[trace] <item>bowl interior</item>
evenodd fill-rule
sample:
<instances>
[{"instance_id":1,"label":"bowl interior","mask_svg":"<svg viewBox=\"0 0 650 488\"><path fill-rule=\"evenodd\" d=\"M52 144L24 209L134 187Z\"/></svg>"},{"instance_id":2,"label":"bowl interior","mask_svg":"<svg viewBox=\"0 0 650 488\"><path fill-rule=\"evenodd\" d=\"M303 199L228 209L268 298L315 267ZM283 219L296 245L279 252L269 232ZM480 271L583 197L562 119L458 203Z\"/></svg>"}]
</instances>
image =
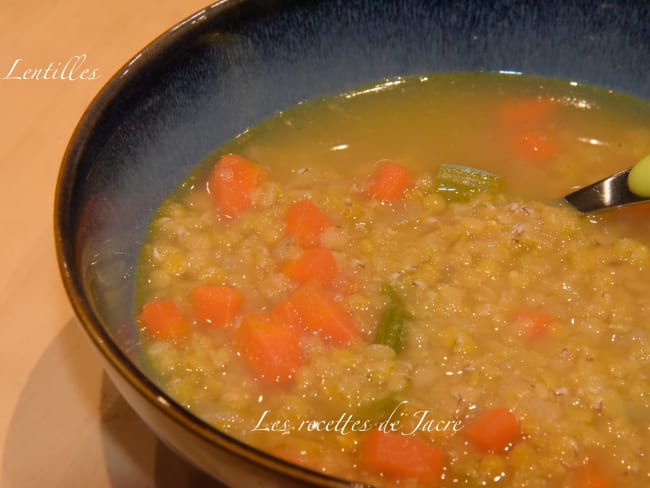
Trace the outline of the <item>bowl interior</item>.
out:
<instances>
[{"instance_id":1,"label":"bowl interior","mask_svg":"<svg viewBox=\"0 0 650 488\"><path fill-rule=\"evenodd\" d=\"M163 199L204 156L255 123L306 99L334 93L385 78L448 71L503 71L563 78L610 88L650 100L650 10L644 2L485 1L368 0L217 2L169 31L134 58L113 77L86 112L71 141L63 163L57 193L56 236L64 280L78 314L109 360L125 362L143 389L156 390L141 353L133 321L134 272L139 251L150 218Z\"/></svg>"}]
</instances>

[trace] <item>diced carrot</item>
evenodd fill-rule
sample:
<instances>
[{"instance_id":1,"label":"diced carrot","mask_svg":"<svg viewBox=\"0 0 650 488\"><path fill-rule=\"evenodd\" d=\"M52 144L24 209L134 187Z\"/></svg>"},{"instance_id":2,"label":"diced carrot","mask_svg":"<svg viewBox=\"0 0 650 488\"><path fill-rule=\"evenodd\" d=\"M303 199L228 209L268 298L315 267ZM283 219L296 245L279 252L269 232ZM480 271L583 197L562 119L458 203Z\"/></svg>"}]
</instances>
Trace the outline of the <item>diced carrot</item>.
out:
<instances>
[{"instance_id":1,"label":"diced carrot","mask_svg":"<svg viewBox=\"0 0 650 488\"><path fill-rule=\"evenodd\" d=\"M399 164L391 162L387 162L377 167L372 176L367 191L368 196L373 199L386 203L393 203L401 197L410 184L412 179L408 170Z\"/></svg>"},{"instance_id":2,"label":"diced carrot","mask_svg":"<svg viewBox=\"0 0 650 488\"><path fill-rule=\"evenodd\" d=\"M513 157L524 162L541 163L551 160L559 152L560 144L552 129L554 124L550 124L561 106L555 99L547 97L525 97L507 100L498 107L498 116L503 126L507 149Z\"/></svg>"},{"instance_id":3,"label":"diced carrot","mask_svg":"<svg viewBox=\"0 0 650 488\"><path fill-rule=\"evenodd\" d=\"M190 295L190 302L192 311L195 318L200 322L219 327L225 327L231 324L241 307L243 299L241 293L233 287L217 285L198 285L191 290Z\"/></svg>"},{"instance_id":4,"label":"diced carrot","mask_svg":"<svg viewBox=\"0 0 650 488\"><path fill-rule=\"evenodd\" d=\"M570 484L569 483L570 488L613 488L614 484L612 480L604 471L603 469L594 462L589 462L589 463L573 470L569 476Z\"/></svg>"},{"instance_id":5,"label":"diced carrot","mask_svg":"<svg viewBox=\"0 0 650 488\"><path fill-rule=\"evenodd\" d=\"M546 335L550 326L556 321L555 317L543 311L534 309L522 309L512 315L510 322L517 330L518 335L525 337L528 341L534 341L540 339Z\"/></svg>"},{"instance_id":6,"label":"diced carrot","mask_svg":"<svg viewBox=\"0 0 650 488\"><path fill-rule=\"evenodd\" d=\"M170 341L176 341L185 337L189 331L189 326L177 305L172 300L154 300L145 304L137 318L142 324L146 333L153 338Z\"/></svg>"},{"instance_id":7,"label":"diced carrot","mask_svg":"<svg viewBox=\"0 0 650 488\"><path fill-rule=\"evenodd\" d=\"M317 281L311 280L300 286L293 294L290 299L291 304L307 330L318 335L327 343L337 345L348 345L360 339L361 333L347 313Z\"/></svg>"},{"instance_id":8,"label":"diced carrot","mask_svg":"<svg viewBox=\"0 0 650 488\"><path fill-rule=\"evenodd\" d=\"M411 435L404 435L398 432L385 432L376 429L369 432L365 440L360 446L359 455L360 464L366 468L393 479L400 480L412 480L432 486L441 478L446 460L444 451L422 439Z\"/></svg>"},{"instance_id":9,"label":"diced carrot","mask_svg":"<svg viewBox=\"0 0 650 488\"><path fill-rule=\"evenodd\" d=\"M486 412L469 422L465 429L466 436L470 443L484 452L503 453L521 437L521 430L516 418L507 408L497 408Z\"/></svg>"},{"instance_id":10,"label":"diced carrot","mask_svg":"<svg viewBox=\"0 0 650 488\"><path fill-rule=\"evenodd\" d=\"M344 294L351 294L356 292L359 288L359 283L354 277L340 273L332 280L329 288L337 293Z\"/></svg>"},{"instance_id":11,"label":"diced carrot","mask_svg":"<svg viewBox=\"0 0 650 488\"><path fill-rule=\"evenodd\" d=\"M278 322L273 315L266 313L258 313L244 316L239 327L235 333L235 340L240 354L247 366L262 384L268 386L287 385L294 381L296 373L303 363L303 359L298 337L288 329Z\"/></svg>"},{"instance_id":12,"label":"diced carrot","mask_svg":"<svg viewBox=\"0 0 650 488\"><path fill-rule=\"evenodd\" d=\"M250 207L252 203L252 195L254 191L264 180L266 176L264 171L256 164L241 156L232 154L227 154L220 158L209 176L208 187L213 202L222 216L229 218L235 218Z\"/></svg>"},{"instance_id":13,"label":"diced carrot","mask_svg":"<svg viewBox=\"0 0 650 488\"><path fill-rule=\"evenodd\" d=\"M650 203L644 202L646 203L642 203L625 207L621 207L617 212L619 217L629 218L634 219L643 218L647 219L650 218Z\"/></svg>"},{"instance_id":14,"label":"diced carrot","mask_svg":"<svg viewBox=\"0 0 650 488\"><path fill-rule=\"evenodd\" d=\"M320 247L306 250L295 260L286 263L283 267L283 272L291 279L299 283L303 283L313 279L319 282L324 286L329 286L338 274L338 269L335 258L329 249Z\"/></svg>"},{"instance_id":15,"label":"diced carrot","mask_svg":"<svg viewBox=\"0 0 650 488\"><path fill-rule=\"evenodd\" d=\"M529 132L516 132L509 135L509 149L513 156L519 160L535 163L542 163L550 160L558 154L559 150L559 144L550 134L537 131Z\"/></svg>"},{"instance_id":16,"label":"diced carrot","mask_svg":"<svg viewBox=\"0 0 650 488\"><path fill-rule=\"evenodd\" d=\"M499 115L502 122L511 127L525 127L538 126L543 123L548 121L556 112L559 106L557 102L551 98L545 97L529 97L523 98L510 99L502 103L499 108Z\"/></svg>"},{"instance_id":17,"label":"diced carrot","mask_svg":"<svg viewBox=\"0 0 650 488\"><path fill-rule=\"evenodd\" d=\"M284 300L271 309L269 313L274 316L276 321L285 327L297 333L304 330L300 316L297 313L290 301L291 300Z\"/></svg>"},{"instance_id":18,"label":"diced carrot","mask_svg":"<svg viewBox=\"0 0 650 488\"><path fill-rule=\"evenodd\" d=\"M287 235L293 237L298 244L303 247L315 247L320 246L320 237L323 231L332 225L332 223L325 213L309 200L303 200L293 203L288 209L285 218Z\"/></svg>"}]
</instances>

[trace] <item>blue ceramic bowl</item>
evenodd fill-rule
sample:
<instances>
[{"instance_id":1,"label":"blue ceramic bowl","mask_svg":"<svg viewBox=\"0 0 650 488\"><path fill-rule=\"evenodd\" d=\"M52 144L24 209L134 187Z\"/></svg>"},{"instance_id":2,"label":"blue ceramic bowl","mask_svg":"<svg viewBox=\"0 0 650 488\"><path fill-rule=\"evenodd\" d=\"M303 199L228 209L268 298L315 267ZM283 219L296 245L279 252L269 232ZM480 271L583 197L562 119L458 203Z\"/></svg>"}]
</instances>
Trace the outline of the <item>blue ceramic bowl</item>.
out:
<instances>
[{"instance_id":1,"label":"blue ceramic bowl","mask_svg":"<svg viewBox=\"0 0 650 488\"><path fill-rule=\"evenodd\" d=\"M650 100L650 4L646 1L531 0L305 0L221 0L177 25L140 52L109 81L82 117L65 154L56 190L55 237L61 273L69 296L82 325L102 355L107 372L127 400L163 441L204 471L231 486L350 486L354 484L296 467L244 445L194 417L159 389L145 367L133 321L134 271L140 245L153 212L167 195L204 156L249 126L303 100L347 90L358 85L400 75L456 71L506 71L568 79L606 87Z\"/></svg>"}]
</instances>

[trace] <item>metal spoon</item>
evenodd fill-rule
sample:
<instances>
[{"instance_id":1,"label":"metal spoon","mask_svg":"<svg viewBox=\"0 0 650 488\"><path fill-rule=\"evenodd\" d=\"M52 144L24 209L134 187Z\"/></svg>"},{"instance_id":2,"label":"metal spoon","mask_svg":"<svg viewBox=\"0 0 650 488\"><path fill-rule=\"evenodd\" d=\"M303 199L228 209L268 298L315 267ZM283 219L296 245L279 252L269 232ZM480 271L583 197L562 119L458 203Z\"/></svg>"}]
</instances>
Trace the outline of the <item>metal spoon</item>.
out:
<instances>
[{"instance_id":1,"label":"metal spoon","mask_svg":"<svg viewBox=\"0 0 650 488\"><path fill-rule=\"evenodd\" d=\"M634 166L582 188L565 196L563 200L585 214L617 207L632 205L650 201L650 155L644 158Z\"/></svg>"}]
</instances>

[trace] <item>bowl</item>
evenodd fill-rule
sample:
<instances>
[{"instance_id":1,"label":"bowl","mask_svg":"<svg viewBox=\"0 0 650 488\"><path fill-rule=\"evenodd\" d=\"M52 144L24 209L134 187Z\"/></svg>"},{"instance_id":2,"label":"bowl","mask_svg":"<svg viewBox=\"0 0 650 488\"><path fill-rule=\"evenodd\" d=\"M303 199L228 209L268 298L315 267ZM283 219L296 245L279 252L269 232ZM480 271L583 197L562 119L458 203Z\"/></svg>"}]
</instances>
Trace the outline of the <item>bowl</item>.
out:
<instances>
[{"instance_id":1,"label":"bowl","mask_svg":"<svg viewBox=\"0 0 650 488\"><path fill-rule=\"evenodd\" d=\"M304 0L223 0L208 6L167 31L136 55L113 76L89 106L71 138L59 174L54 213L56 249L64 285L81 324L101 356L108 375L131 406L167 445L211 476L231 486L361 486L293 465L250 447L209 426L184 409L157 386L144 361L133 319L134 271L148 222L161 201L203 157L253 124L306 99L339 92L380 79L433 72L490 71L531 74L572 80L608 88L650 100L650 10L644 2L634 1L492 0L440 1L416 0Z\"/></svg>"}]
</instances>

